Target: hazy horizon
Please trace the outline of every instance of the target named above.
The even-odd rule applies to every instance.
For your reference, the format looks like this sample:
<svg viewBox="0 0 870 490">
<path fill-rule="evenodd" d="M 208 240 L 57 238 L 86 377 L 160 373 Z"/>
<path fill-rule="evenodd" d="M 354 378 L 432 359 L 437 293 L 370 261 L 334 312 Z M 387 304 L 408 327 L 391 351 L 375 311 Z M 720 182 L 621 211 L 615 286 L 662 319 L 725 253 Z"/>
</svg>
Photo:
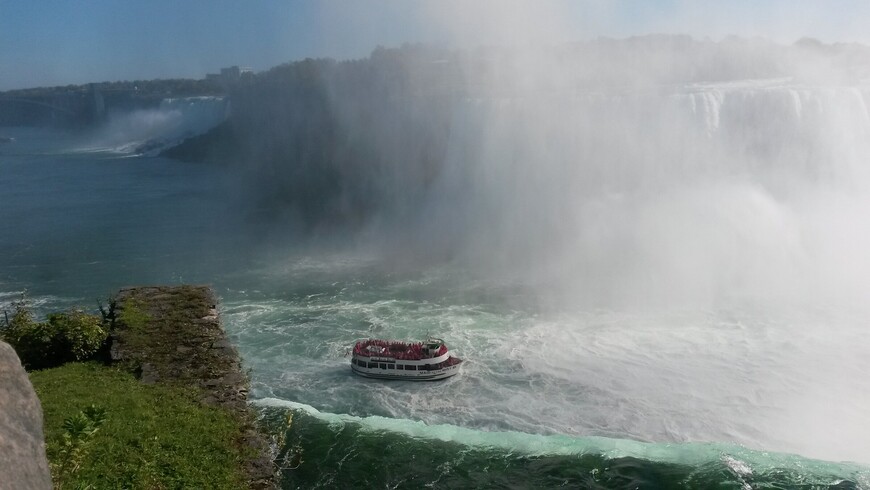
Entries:
<svg viewBox="0 0 870 490">
<path fill-rule="evenodd" d="M 473 3 L 382 0 L 364 3 L 295 1 L 248 4 L 213 2 L 119 4 L 103 1 L 88 3 L 86 7 L 58 2 L 34 3 L 0 0 L 0 90 L 108 81 L 171 78 L 201 78 L 226 66 L 239 65 L 261 71 L 282 63 L 307 58 L 355 59 L 365 57 L 378 45 L 393 47 L 409 42 L 460 48 L 490 45 L 562 44 L 604 37 L 622 38 L 652 34 L 688 35 L 696 39 L 720 40 L 731 35 L 748 38 L 761 37 L 784 45 L 808 36 L 826 43 L 870 42 L 870 37 L 859 21 L 870 13 L 870 5 L 855 1 L 820 2 L 806 1 L 732 2 L 726 7 L 713 2 L 659 0 L 641 5 L 626 1 L 477 2 Z"/>
</svg>

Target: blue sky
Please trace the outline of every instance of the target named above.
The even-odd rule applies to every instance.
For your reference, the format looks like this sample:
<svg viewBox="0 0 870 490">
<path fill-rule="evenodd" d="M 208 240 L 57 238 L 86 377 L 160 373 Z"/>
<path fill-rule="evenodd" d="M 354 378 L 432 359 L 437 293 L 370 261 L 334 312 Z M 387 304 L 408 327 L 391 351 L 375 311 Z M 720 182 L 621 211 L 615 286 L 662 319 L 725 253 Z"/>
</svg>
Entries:
<svg viewBox="0 0 870 490">
<path fill-rule="evenodd" d="M 870 2 L 854 0 L 809 1 L 805 0 L 575 0 L 370 0 L 282 1 L 176 0 L 108 1 L 0 0 L 0 90 L 16 88 L 97 81 L 203 76 L 224 66 L 236 64 L 262 70 L 280 63 L 308 57 L 356 58 L 366 56 L 376 45 L 395 46 L 405 42 L 425 42 L 455 46 L 587 40 L 598 36 L 621 37 L 652 33 L 681 33 L 718 39 L 730 34 L 765 37 L 781 42 L 791 42 L 805 35 L 828 41 L 855 41 L 870 44 Z"/>
</svg>

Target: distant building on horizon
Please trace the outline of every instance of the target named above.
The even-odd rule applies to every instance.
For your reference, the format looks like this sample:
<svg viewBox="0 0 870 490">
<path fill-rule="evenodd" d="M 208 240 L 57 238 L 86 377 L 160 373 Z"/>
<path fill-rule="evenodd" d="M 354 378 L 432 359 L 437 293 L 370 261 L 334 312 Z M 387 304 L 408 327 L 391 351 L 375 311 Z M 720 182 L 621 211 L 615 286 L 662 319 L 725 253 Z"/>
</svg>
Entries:
<svg viewBox="0 0 870 490">
<path fill-rule="evenodd" d="M 217 82 L 226 88 L 239 83 L 242 79 L 253 76 L 253 69 L 246 67 L 240 67 L 236 65 L 220 69 L 220 73 L 215 74 L 211 73 L 206 75 L 205 79 L 209 81 Z"/>
</svg>

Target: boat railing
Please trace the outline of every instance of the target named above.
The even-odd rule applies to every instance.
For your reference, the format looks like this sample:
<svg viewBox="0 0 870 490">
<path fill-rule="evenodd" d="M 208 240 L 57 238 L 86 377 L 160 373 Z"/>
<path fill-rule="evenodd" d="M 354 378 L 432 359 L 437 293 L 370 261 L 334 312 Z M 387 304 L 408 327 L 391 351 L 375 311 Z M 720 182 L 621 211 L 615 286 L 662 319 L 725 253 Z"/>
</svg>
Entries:
<svg viewBox="0 0 870 490">
<path fill-rule="evenodd" d="M 437 351 L 433 353 L 422 342 L 418 343 L 409 343 L 398 341 L 389 341 L 377 339 L 368 339 L 356 343 L 353 350 L 353 354 L 369 357 L 373 354 L 392 357 L 401 360 L 419 360 L 441 356 L 447 353 L 448 349 L 442 341 Z"/>
</svg>

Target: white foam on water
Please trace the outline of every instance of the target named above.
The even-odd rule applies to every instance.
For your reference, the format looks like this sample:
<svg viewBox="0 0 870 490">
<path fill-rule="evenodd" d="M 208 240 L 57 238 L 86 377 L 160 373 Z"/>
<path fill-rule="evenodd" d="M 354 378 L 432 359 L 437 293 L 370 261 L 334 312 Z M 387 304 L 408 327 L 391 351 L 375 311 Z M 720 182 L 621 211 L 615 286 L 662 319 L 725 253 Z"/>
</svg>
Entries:
<svg viewBox="0 0 870 490">
<path fill-rule="evenodd" d="M 599 437 L 573 437 L 561 435 L 544 436 L 510 431 L 491 432 L 474 430 L 447 424 L 428 424 L 418 421 L 376 416 L 362 417 L 324 412 L 306 404 L 275 398 L 266 398 L 255 401 L 258 406 L 300 410 L 321 420 L 338 430 L 348 424 L 353 424 L 366 431 L 395 433 L 418 439 L 452 442 L 481 449 L 494 449 L 512 453 L 543 456 L 596 454 L 608 458 L 634 457 L 649 461 L 699 466 L 713 462 L 721 462 L 741 477 L 747 477 L 770 470 L 792 470 L 804 474 L 811 473 L 809 480 L 828 474 L 847 474 L 864 484 L 870 476 L 870 470 L 854 465 L 828 463 L 810 460 L 793 455 L 754 451 L 736 445 L 695 443 L 675 444 L 659 444 Z M 834 479 L 825 484 L 835 484 L 839 480 Z"/>
<path fill-rule="evenodd" d="M 501 306 L 413 300 L 381 299 L 383 293 L 374 286 L 343 287 L 338 296 L 313 294 L 286 301 L 227 303 L 223 318 L 255 375 L 254 396 L 302 400 L 329 412 L 419 420 L 431 424 L 450 424 L 477 430 L 626 438 L 659 443 L 729 442 L 760 450 L 790 452 L 833 461 L 866 461 L 870 437 L 861 415 L 870 409 L 870 389 L 852 382 L 854 370 L 870 369 L 870 362 L 863 354 L 861 318 L 835 315 L 774 317 L 751 311 L 709 311 L 639 312 L 581 311 L 547 314 Z M 428 333 L 444 338 L 455 354 L 467 360 L 459 376 L 437 384 L 371 382 L 352 375 L 345 352 L 358 338 L 420 339 Z M 383 288 L 400 294 L 421 281 L 403 281 Z M 428 282 L 422 289 L 439 287 Z"/>
</svg>

